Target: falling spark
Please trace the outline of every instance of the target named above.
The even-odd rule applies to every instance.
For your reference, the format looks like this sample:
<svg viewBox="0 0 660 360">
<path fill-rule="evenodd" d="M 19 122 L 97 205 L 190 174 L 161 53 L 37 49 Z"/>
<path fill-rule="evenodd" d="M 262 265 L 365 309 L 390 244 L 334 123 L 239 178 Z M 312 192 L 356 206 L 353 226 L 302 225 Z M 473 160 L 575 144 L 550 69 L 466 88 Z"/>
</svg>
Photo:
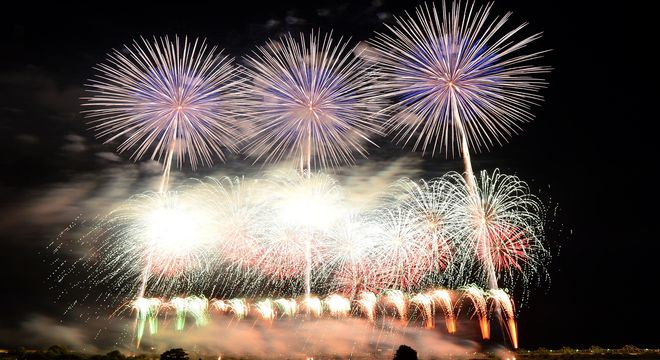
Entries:
<svg viewBox="0 0 660 360">
<path fill-rule="evenodd" d="M 491 298 L 494 302 L 494 306 L 499 307 L 502 311 L 506 320 L 507 324 L 507 331 L 514 349 L 518 349 L 518 344 L 517 327 L 515 319 L 514 303 L 510 296 L 503 290 L 499 289 L 491 289 L 488 293 L 489 298 Z"/>
<path fill-rule="evenodd" d="M 456 322 L 453 307 L 452 299 L 450 294 L 448 290 L 444 289 L 436 289 L 431 294 L 432 298 L 437 302 L 439 306 L 443 311 L 445 318 L 446 326 L 447 330 L 450 334 L 454 334 L 456 331 Z"/>
<path fill-rule="evenodd" d="M 425 328 L 434 328 L 434 306 L 433 298 L 426 294 L 419 293 L 412 297 L 410 301 L 413 304 L 417 304 L 421 308 L 422 312 L 425 322 Z"/>
</svg>

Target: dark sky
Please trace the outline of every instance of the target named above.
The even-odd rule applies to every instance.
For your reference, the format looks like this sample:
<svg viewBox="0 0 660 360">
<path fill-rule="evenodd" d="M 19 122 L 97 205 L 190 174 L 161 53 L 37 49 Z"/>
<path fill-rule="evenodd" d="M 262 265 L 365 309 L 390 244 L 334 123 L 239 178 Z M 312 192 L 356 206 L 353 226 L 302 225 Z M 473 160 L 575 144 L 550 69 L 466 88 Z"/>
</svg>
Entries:
<svg viewBox="0 0 660 360">
<path fill-rule="evenodd" d="M 558 211 L 548 237 L 555 253 L 550 269 L 551 285 L 533 291 L 530 302 L 521 312 L 519 321 L 522 347 L 590 346 L 615 347 L 630 343 L 643 347 L 660 347 L 658 332 L 648 331 L 660 321 L 653 292 L 657 283 L 658 241 L 656 231 L 656 177 L 652 176 L 657 137 L 651 129 L 658 117 L 650 112 L 651 68 L 644 53 L 658 41 L 645 41 L 646 30 L 638 13 L 645 12 L 628 4 L 615 7 L 577 2 L 497 0 L 494 13 L 514 12 L 513 23 L 530 22 L 528 32 L 543 31 L 545 36 L 534 46 L 553 49 L 541 62 L 553 67 L 543 105 L 534 110 L 538 117 L 506 145 L 473 157 L 475 169 L 499 169 L 527 180 Z M 254 47 L 286 31 L 331 30 L 359 41 L 368 38 L 392 16 L 414 8 L 416 1 L 333 2 L 278 1 L 266 6 L 240 0 L 230 7 L 188 3 L 143 5 L 107 3 L 70 7 L 27 7 L 3 16 L 0 67 L 0 252 L 2 263 L 0 274 L 3 314 L 0 318 L 0 346 L 32 341 L 25 321 L 36 316 L 59 319 L 65 305 L 53 302 L 46 246 L 79 214 L 80 202 L 88 203 L 122 174 L 130 174 L 130 188 L 110 196 L 125 197 L 144 175 L 155 171 L 147 165 L 131 165 L 127 159 L 112 154 L 113 149 L 96 141 L 78 113 L 82 86 L 108 51 L 141 36 L 176 34 L 206 37 L 210 43 L 222 46 L 237 57 Z M 435 158 L 420 163 L 424 176 L 460 169 L 460 162 Z M 373 159 L 382 163 L 404 156 L 408 152 L 386 145 L 373 151 Z M 216 167 L 237 173 L 237 167 L 228 164 Z"/>
</svg>

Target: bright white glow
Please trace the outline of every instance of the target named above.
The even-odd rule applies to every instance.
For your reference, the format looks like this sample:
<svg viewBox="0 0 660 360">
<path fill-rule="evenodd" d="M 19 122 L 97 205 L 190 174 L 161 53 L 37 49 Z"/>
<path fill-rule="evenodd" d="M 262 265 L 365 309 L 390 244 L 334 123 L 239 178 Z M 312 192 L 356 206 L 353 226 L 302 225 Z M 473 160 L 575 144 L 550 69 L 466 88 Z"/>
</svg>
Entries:
<svg viewBox="0 0 660 360">
<path fill-rule="evenodd" d="M 183 253 L 188 253 L 196 248 L 203 236 L 201 233 L 203 226 L 201 219 L 188 212 L 183 211 L 177 208 L 161 208 L 146 216 L 147 225 L 150 245 L 159 252 L 171 254 L 174 256 L 179 256 Z"/>
<path fill-rule="evenodd" d="M 324 196 L 320 196 L 312 191 L 304 191 L 308 189 L 303 189 L 297 193 L 293 193 L 289 199 L 283 204 L 281 216 L 285 223 L 295 226 L 305 226 L 317 230 L 326 230 L 334 223 L 341 213 L 340 208 L 334 199 Z"/>
</svg>

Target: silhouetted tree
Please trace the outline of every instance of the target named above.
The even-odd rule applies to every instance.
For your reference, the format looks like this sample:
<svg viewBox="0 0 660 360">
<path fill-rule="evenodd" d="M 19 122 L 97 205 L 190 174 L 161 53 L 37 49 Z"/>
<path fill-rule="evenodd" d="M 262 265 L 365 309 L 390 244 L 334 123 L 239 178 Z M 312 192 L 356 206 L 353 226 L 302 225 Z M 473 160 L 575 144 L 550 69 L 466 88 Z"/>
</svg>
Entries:
<svg viewBox="0 0 660 360">
<path fill-rule="evenodd" d="M 119 351 L 117 349 L 106 354 L 105 357 L 108 360 L 124 360 L 127 358 Z"/>
<path fill-rule="evenodd" d="M 396 360 L 417 360 L 418 358 L 417 356 L 417 352 L 412 348 L 406 345 L 401 345 L 397 350 L 393 359 Z"/>
<path fill-rule="evenodd" d="M 171 349 L 165 352 L 160 356 L 160 360 L 189 360 L 189 355 L 181 348 L 174 348 L 176 349 Z"/>
<path fill-rule="evenodd" d="M 57 356 L 66 354 L 68 352 L 64 347 L 57 345 L 53 345 L 49 347 L 46 352 L 46 355 L 55 357 Z"/>
</svg>

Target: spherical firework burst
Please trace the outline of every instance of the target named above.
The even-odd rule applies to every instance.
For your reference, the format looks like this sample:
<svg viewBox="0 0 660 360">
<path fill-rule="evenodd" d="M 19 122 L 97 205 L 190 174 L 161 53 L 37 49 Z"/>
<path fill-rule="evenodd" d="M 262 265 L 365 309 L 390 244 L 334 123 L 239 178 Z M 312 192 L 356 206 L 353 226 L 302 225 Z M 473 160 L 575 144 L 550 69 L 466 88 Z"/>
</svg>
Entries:
<svg viewBox="0 0 660 360">
<path fill-rule="evenodd" d="M 89 274 L 86 283 L 91 287 L 103 285 L 110 289 L 107 296 L 116 301 L 125 301 L 126 297 L 136 293 L 141 298 L 147 291 L 162 296 L 202 290 L 206 287 L 215 263 L 212 250 L 216 242 L 217 223 L 212 216 L 212 210 L 183 192 L 170 191 L 165 193 L 157 193 L 149 192 L 131 197 L 104 217 L 89 235 L 88 243 L 89 251 L 81 261 Z"/>
<path fill-rule="evenodd" d="M 187 191 L 200 202 L 205 202 L 207 208 L 214 212 L 212 216 L 217 220 L 217 249 L 213 252 L 219 256 L 218 261 L 225 265 L 225 269 L 233 268 L 239 271 L 246 270 L 254 267 L 256 260 L 260 255 L 259 248 L 263 237 L 267 236 L 271 222 L 267 220 L 273 216 L 268 203 L 264 200 L 262 192 L 257 181 L 251 181 L 240 178 L 223 177 L 218 179 L 209 177 L 202 180 L 193 180 Z"/>
<path fill-rule="evenodd" d="M 419 230 L 418 241 L 431 250 L 431 257 L 430 268 L 426 271 L 439 275 L 446 267 L 450 261 L 452 249 L 450 243 L 460 224 L 460 214 L 456 205 L 460 192 L 454 183 L 443 178 L 439 178 L 428 181 L 421 180 L 417 182 L 404 178 L 396 183 L 392 192 L 394 196 L 393 201 L 395 206 L 399 206 L 412 215 L 413 226 Z"/>
<path fill-rule="evenodd" d="M 475 179 L 477 186 L 477 194 L 473 195 L 468 190 L 467 184 L 463 184 L 462 202 L 459 207 L 462 213 L 460 217 L 464 222 L 461 232 L 456 234 L 457 247 L 459 251 L 467 255 L 462 258 L 463 263 L 460 268 L 468 272 L 455 278 L 472 279 L 474 275 L 483 284 L 487 284 L 492 289 L 498 288 L 498 279 L 507 287 L 515 287 L 517 280 L 521 280 L 524 288 L 534 275 L 543 270 L 548 253 L 543 244 L 543 222 L 541 216 L 543 209 L 540 200 L 529 192 L 529 186 L 517 177 L 503 174 L 496 170 L 492 174 L 482 171 L 479 179 Z M 465 181 L 459 174 L 453 175 L 457 182 Z"/>
<path fill-rule="evenodd" d="M 320 168 L 354 162 L 354 152 L 366 157 L 367 151 L 364 144 L 372 135 L 381 133 L 379 112 L 383 106 L 382 98 L 374 96 L 375 74 L 362 59 L 352 54 L 356 50 L 341 39 L 335 42 L 330 35 L 312 34 L 307 38 L 301 34 L 299 40 L 288 34 L 277 41 L 271 41 L 260 47 L 251 56 L 247 56 L 246 89 L 251 99 L 247 113 L 253 124 L 252 134 L 245 149 L 250 156 L 270 162 L 274 162 L 284 158 L 290 158 L 300 162 L 300 167 L 309 171 L 313 165 Z"/>
<path fill-rule="evenodd" d="M 535 34 L 518 41 L 513 40 L 524 24 L 507 31 L 503 30 L 511 14 L 492 19 L 489 16 L 493 4 L 478 8 L 469 3 L 462 7 L 458 0 L 449 9 L 443 4 L 441 13 L 425 4 L 417 8 L 414 15 L 397 18 L 396 25 L 386 25 L 390 33 L 378 33 L 372 42 L 384 79 L 378 86 L 396 103 L 390 108 L 394 114 L 385 126 L 395 135 L 396 140 L 405 144 L 414 141 L 413 148 L 434 154 L 442 152 L 453 154 L 455 144 L 461 144 L 461 155 L 468 156 L 468 146 L 475 150 L 488 147 L 509 137 L 520 129 L 520 124 L 531 119 L 530 107 L 543 99 L 537 93 L 546 83 L 536 76 L 549 71 L 547 67 L 530 65 L 530 61 L 539 58 L 542 52 L 521 55 L 520 51 L 539 38 L 541 34 Z"/>
<path fill-rule="evenodd" d="M 110 54 L 107 61 L 97 66 L 98 75 L 91 80 L 87 90 L 93 95 L 86 99 L 85 105 L 91 107 L 86 112 L 98 137 L 103 138 L 108 142 L 119 140 L 118 152 L 131 151 L 131 157 L 136 160 L 148 156 L 152 159 L 165 159 L 164 185 L 166 182 L 174 155 L 180 167 L 187 157 L 193 170 L 201 163 L 210 166 L 215 156 L 224 161 L 224 149 L 235 150 L 241 137 L 236 116 L 243 103 L 236 68 L 231 64 L 232 60 L 211 48 L 202 40 L 189 41 L 186 37 L 182 42 L 177 35 L 173 41 L 166 37 L 149 41 L 143 39 Z"/>
<path fill-rule="evenodd" d="M 323 252 L 324 256 L 321 273 L 327 284 L 330 292 L 340 292 L 346 295 L 351 299 L 359 292 L 365 290 L 381 290 L 385 285 L 380 282 L 383 278 L 379 271 L 379 267 L 375 265 L 375 260 L 371 253 L 378 240 L 374 235 L 374 225 L 366 220 L 364 215 L 353 212 L 349 212 L 335 223 L 328 233 L 323 244 Z"/>
<path fill-rule="evenodd" d="M 312 280 L 311 276 L 312 268 L 317 267 L 323 258 L 320 253 L 323 249 L 321 244 L 326 232 L 341 213 L 341 207 L 342 193 L 341 188 L 333 178 L 321 173 L 313 174 L 309 172 L 298 174 L 294 172 L 271 173 L 269 179 L 271 194 L 268 200 L 273 209 L 275 224 L 272 234 L 264 239 L 264 254 L 261 258 L 259 267 L 263 269 L 274 269 L 280 278 L 289 278 L 301 274 L 305 276 L 304 283 L 306 296 L 310 296 Z"/>
<path fill-rule="evenodd" d="M 375 236 L 378 240 L 373 249 L 373 256 L 377 259 L 376 263 L 385 279 L 386 288 L 408 290 L 420 288 L 423 277 L 427 275 L 432 268 L 433 256 L 433 249 L 422 235 L 420 230 L 415 223 L 415 217 L 411 211 L 400 207 L 379 211 L 374 217 L 377 222 Z"/>
</svg>

